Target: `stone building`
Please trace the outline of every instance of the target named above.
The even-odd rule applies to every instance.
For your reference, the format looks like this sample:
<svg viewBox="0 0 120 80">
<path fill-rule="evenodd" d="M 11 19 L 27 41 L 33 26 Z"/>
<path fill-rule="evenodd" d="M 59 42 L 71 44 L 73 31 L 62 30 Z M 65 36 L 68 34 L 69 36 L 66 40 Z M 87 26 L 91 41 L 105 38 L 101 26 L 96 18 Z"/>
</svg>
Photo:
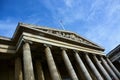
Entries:
<svg viewBox="0 0 120 80">
<path fill-rule="evenodd" d="M 120 44 L 112 50 L 107 54 L 107 56 L 118 70 L 120 71 Z"/>
<path fill-rule="evenodd" d="M 119 80 L 120 78 L 120 74 L 113 65 L 103 52 L 104 50 L 103 48 L 92 42 L 82 37 L 75 33 L 67 31 L 48 28 L 33 25 L 21 23 L 19 23 L 15 32 L 12 38 L 11 39 L 4 37 L 0 37 L 0 80 Z"/>
</svg>

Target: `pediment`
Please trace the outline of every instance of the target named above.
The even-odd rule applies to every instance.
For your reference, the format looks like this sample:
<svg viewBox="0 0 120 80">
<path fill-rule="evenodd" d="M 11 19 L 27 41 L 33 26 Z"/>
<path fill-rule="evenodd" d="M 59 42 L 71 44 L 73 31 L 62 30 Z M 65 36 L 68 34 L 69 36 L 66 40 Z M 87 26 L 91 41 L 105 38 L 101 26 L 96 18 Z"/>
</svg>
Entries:
<svg viewBox="0 0 120 80">
<path fill-rule="evenodd" d="M 79 35 L 75 33 L 69 31 L 61 30 L 54 29 L 46 27 L 37 26 L 29 24 L 25 24 L 23 23 L 20 25 L 28 27 L 39 30 L 40 31 L 51 34 L 51 35 L 55 35 L 55 36 L 64 38 L 70 40 L 74 41 L 87 45 L 95 47 L 102 49 L 104 49 L 98 45 L 83 37 L 82 37 Z"/>
</svg>

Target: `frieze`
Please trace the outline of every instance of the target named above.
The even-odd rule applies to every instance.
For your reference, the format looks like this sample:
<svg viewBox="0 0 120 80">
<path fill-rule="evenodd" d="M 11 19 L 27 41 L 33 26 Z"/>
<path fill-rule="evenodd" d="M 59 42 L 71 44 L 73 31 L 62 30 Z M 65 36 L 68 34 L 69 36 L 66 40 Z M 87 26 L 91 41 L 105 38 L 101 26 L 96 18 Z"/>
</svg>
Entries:
<svg viewBox="0 0 120 80">
<path fill-rule="evenodd" d="M 33 28 L 43 32 L 46 33 L 53 35 L 57 35 L 56 36 L 65 38 L 71 40 L 84 44 L 88 45 L 99 48 L 100 49 L 104 50 L 105 49 L 92 42 L 76 34 L 72 32 L 61 30 L 54 29 L 43 26 L 45 27 L 42 27 L 34 25 L 27 24 L 21 23 L 19 23 L 20 26 L 24 26 L 30 28 L 32 28 L 33 30 Z M 40 35 L 41 35 L 41 34 L 40 33 Z M 42 35 L 43 35 L 43 34 L 42 33 Z"/>
<path fill-rule="evenodd" d="M 80 37 L 73 33 L 64 32 L 60 31 L 51 30 L 47 29 L 40 29 L 38 30 L 43 31 L 47 33 L 61 37 L 65 38 L 79 42 L 85 44 L 97 47 L 99 47 L 95 45 L 90 42 L 89 42 L 86 40 Z"/>
</svg>

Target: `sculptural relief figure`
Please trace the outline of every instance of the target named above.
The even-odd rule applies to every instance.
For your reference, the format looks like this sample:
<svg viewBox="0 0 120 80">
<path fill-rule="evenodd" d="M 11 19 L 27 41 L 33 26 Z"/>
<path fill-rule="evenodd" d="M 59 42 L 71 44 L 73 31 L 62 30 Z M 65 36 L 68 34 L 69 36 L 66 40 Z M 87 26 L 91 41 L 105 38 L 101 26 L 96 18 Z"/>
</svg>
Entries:
<svg viewBox="0 0 120 80">
<path fill-rule="evenodd" d="M 96 45 L 92 44 L 92 43 L 87 41 L 76 35 L 72 33 L 67 33 L 58 31 L 48 30 L 42 30 L 41 28 L 41 31 L 47 32 L 47 33 L 55 35 L 61 37 L 73 40 L 84 44 L 91 45 L 96 47 Z"/>
</svg>

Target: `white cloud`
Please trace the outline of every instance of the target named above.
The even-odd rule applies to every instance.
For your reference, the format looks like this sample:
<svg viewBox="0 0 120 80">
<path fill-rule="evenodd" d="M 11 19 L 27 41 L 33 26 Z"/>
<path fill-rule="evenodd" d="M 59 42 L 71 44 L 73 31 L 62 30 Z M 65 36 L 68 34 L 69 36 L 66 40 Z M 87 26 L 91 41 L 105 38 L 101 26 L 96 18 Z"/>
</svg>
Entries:
<svg viewBox="0 0 120 80">
<path fill-rule="evenodd" d="M 73 5 L 72 6 L 73 0 L 64 0 L 65 3 L 67 7 L 72 7 Z"/>
<path fill-rule="evenodd" d="M 14 22 L 8 18 L 9 19 L 4 20 L 0 20 L 0 36 L 12 37 L 17 25 L 17 22 Z"/>
<path fill-rule="evenodd" d="M 46 5 L 46 6 L 52 13 L 53 17 L 55 20 L 56 22 L 56 18 L 58 22 L 58 20 L 62 20 L 64 23 L 65 24 L 70 24 L 76 21 L 76 20 L 83 19 L 84 15 L 85 15 L 84 10 L 84 8 L 80 5 L 81 1 L 77 0 L 78 1 L 68 0 L 63 0 L 59 1 L 53 0 L 48 0 L 46 1 L 47 0 L 43 1 L 44 5 Z"/>
<path fill-rule="evenodd" d="M 114 28 L 113 28 L 109 25 L 106 25 L 102 26 L 94 26 L 94 28 L 88 28 L 90 29 L 86 32 L 85 33 L 84 35 L 88 38 L 95 42 L 101 44 L 99 45 L 105 46 L 103 47 L 107 50 L 105 52 L 107 53 L 116 46 L 120 43 L 120 35 L 119 37 L 120 31 L 120 27 L 118 26 L 117 26 Z M 107 26 L 109 27 L 106 27 Z"/>
<path fill-rule="evenodd" d="M 120 0 L 102 0 L 90 0 L 92 1 L 86 0 L 75 0 L 77 1 L 69 0 L 64 0 L 65 5 L 60 3 L 59 1 L 54 1 L 56 0 L 48 1 L 46 5 L 48 9 L 52 12 L 54 19 L 58 18 L 57 19 L 57 20 L 61 19 L 65 25 L 66 26 L 72 24 L 78 21 L 84 21 L 84 26 L 87 30 L 88 31 L 84 31 L 84 36 L 93 41 L 97 43 L 98 43 L 104 47 L 105 47 L 106 51 L 104 52 L 108 52 L 112 49 L 117 45 L 120 43 L 120 36 L 119 38 L 120 30 L 120 11 Z M 79 31 L 78 33 L 80 34 L 81 27 L 84 27 L 80 25 L 77 26 L 80 26 L 77 31 Z M 61 4 L 61 6 L 56 6 L 57 4 Z M 81 22 L 80 24 L 82 24 Z"/>
<path fill-rule="evenodd" d="M 58 0 L 60 1 L 52 0 L 42 0 L 44 1 L 38 0 L 43 3 L 43 4 L 47 9 L 48 11 L 49 12 L 44 15 L 51 14 L 52 14 L 53 20 L 50 21 L 52 21 L 56 24 L 57 23 L 61 20 L 62 20 L 65 26 L 68 27 L 73 27 L 71 26 L 74 22 L 74 24 L 79 24 L 77 23 L 79 20 L 80 24 L 79 27 L 76 28 L 75 25 L 73 30 L 72 29 L 70 30 L 74 31 L 77 29 L 78 33 L 81 34 L 81 30 L 84 30 L 82 29 L 84 26 L 85 30 L 83 35 L 84 36 L 93 41 L 100 44 L 101 45 L 106 48 L 106 52 L 108 52 L 109 51 L 120 43 L 120 21 L 120 0 L 74 0 L 76 1 L 70 0 Z M 17 20 L 15 19 L 8 18 L 5 20 L 1 20 L 0 23 L 0 31 L 4 31 L 5 32 L 0 32 L 0 35 L 11 36 L 14 31 L 15 28 L 17 24 Z M 32 14 L 34 15 L 31 15 L 25 18 L 26 19 L 20 19 L 23 20 L 25 22 L 33 24 L 37 24 L 41 22 L 42 24 L 42 19 L 39 13 Z M 9 31 L 10 31 L 9 34 L 7 34 L 5 33 Z M 45 19 L 47 20 L 46 17 Z M 7 27 L 2 27 L 5 26 Z M 40 18 L 38 17 L 40 16 Z M 43 15 L 42 17 L 44 17 Z M 84 25 L 81 25 L 82 24 Z"/>
<path fill-rule="evenodd" d="M 119 37 L 120 31 L 120 22 L 119 24 L 120 18 L 120 14 L 119 16 L 120 12 L 120 3 L 113 2 L 113 4 L 111 1 L 105 5 L 104 8 L 105 11 L 104 12 L 102 15 L 103 19 L 102 20 L 104 21 L 100 22 L 96 23 L 98 24 L 93 24 L 89 26 L 91 27 L 87 29 L 89 30 L 85 33 L 85 37 L 86 36 L 90 39 L 91 39 L 96 42 L 102 44 L 106 49 L 105 53 L 106 52 L 107 53 L 119 44 L 120 44 L 120 35 Z M 91 22 L 91 19 L 95 22 L 100 20 L 96 20 L 95 17 L 94 19 L 95 15 L 90 15 L 89 18 L 91 18 L 87 21 Z M 99 6 L 97 7 L 96 5 L 96 8 L 100 8 L 99 7 Z M 96 9 L 94 11 L 95 14 L 97 11 L 95 11 Z"/>
</svg>

